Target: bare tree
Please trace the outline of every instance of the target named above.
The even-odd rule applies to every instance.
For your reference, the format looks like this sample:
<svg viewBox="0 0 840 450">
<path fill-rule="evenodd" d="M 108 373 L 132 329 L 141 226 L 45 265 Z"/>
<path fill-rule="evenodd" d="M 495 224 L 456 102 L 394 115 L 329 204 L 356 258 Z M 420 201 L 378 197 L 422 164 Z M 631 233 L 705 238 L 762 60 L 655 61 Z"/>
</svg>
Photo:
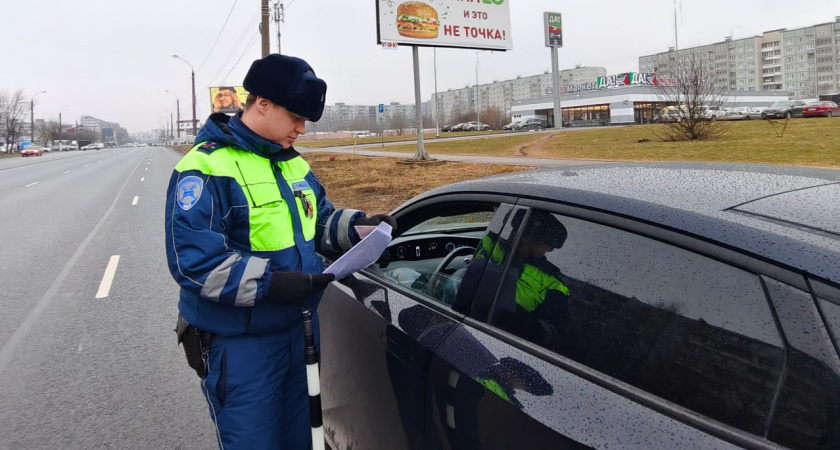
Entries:
<svg viewBox="0 0 840 450">
<path fill-rule="evenodd" d="M 60 137 L 59 126 L 57 122 L 53 121 L 48 121 L 39 126 L 38 127 L 36 123 L 36 135 L 40 141 L 47 145 L 51 142 L 57 141 Z"/>
<path fill-rule="evenodd" d="M 694 140 L 706 140 L 722 136 L 728 128 L 727 122 L 717 120 L 717 115 L 728 96 L 728 80 L 717 82 L 714 61 L 709 57 L 688 49 L 689 51 L 673 52 L 664 66 L 660 68 L 660 73 L 656 90 L 659 100 L 671 105 L 660 114 L 660 121 L 666 125 L 658 131 L 659 137 L 667 141 Z"/>
<path fill-rule="evenodd" d="M 2 101 L 0 104 L 0 116 L 3 120 L 4 130 L 4 138 L 12 151 L 14 146 L 20 138 L 23 133 L 23 126 L 26 120 L 28 109 L 28 104 L 24 99 L 22 90 L 18 90 L 10 97 L 2 96 Z"/>
<path fill-rule="evenodd" d="M 398 135 L 402 136 L 403 129 L 407 127 L 409 122 L 407 116 L 402 112 L 397 112 L 391 116 L 388 121 L 389 125 L 389 128 L 397 130 Z"/>
<path fill-rule="evenodd" d="M 488 107 L 482 111 L 481 116 L 482 122 L 488 124 L 491 129 L 498 130 L 502 128 L 507 122 L 506 118 L 500 108 L 496 107 Z"/>
</svg>

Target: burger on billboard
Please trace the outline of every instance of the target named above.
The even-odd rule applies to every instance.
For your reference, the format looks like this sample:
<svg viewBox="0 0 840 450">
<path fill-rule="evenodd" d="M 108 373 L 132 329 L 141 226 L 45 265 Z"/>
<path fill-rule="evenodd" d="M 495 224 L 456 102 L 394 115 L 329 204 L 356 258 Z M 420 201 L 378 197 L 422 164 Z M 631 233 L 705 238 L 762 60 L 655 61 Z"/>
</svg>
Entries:
<svg viewBox="0 0 840 450">
<path fill-rule="evenodd" d="M 402 36 L 417 38 L 429 39 L 438 37 L 439 27 L 439 23 L 437 10 L 429 4 L 418 1 L 409 1 L 399 5 L 397 9 L 397 15 L 396 24 L 398 33 Z"/>
<path fill-rule="evenodd" d="M 378 44 L 397 44 L 503 50 L 512 49 L 509 0 L 484 0 L 480 1 L 448 0 L 376 0 L 377 10 Z"/>
</svg>

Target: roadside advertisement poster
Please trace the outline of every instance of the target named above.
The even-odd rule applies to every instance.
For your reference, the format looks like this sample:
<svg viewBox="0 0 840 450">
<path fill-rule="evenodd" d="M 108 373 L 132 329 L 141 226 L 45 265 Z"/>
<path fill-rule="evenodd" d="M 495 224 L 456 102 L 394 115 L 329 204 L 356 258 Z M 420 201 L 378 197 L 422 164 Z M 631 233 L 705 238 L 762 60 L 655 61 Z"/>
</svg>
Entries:
<svg viewBox="0 0 840 450">
<path fill-rule="evenodd" d="M 544 12 L 545 47 L 563 47 L 562 30 L 562 14 L 555 12 Z"/>
<path fill-rule="evenodd" d="M 394 43 L 411 45 L 496 50 L 511 50 L 512 46 L 509 0 L 431 0 L 421 1 L 389 0 L 376 0 L 378 43 Z"/>
<path fill-rule="evenodd" d="M 210 95 L 212 111 L 214 113 L 220 112 L 223 113 L 235 113 L 244 110 L 244 107 L 248 93 L 242 86 L 221 86 L 217 87 L 210 87 Z"/>
</svg>

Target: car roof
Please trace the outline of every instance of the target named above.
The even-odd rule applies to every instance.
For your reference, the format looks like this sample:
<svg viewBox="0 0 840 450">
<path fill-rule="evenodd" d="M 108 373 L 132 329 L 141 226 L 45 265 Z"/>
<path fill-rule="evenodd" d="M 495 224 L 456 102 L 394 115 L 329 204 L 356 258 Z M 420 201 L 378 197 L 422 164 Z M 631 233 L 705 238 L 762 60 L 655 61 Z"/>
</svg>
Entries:
<svg viewBox="0 0 840 450">
<path fill-rule="evenodd" d="M 617 163 L 583 166 L 574 166 L 518 172 L 452 184 L 432 190 L 419 197 L 427 197 L 456 192 L 482 192 L 552 200 L 630 217 L 736 248 L 840 284 L 840 193 L 840 170 L 779 166 L 714 163 Z"/>
</svg>

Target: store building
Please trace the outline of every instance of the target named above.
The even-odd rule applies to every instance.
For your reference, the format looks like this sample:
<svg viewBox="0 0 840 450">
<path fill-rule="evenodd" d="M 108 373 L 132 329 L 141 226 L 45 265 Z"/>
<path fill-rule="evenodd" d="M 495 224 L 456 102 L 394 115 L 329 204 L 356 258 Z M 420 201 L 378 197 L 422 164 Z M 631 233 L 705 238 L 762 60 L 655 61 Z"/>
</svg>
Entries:
<svg viewBox="0 0 840 450">
<path fill-rule="evenodd" d="M 658 81 L 654 74 L 625 73 L 606 77 L 599 77 L 593 82 L 561 87 L 560 101 L 564 127 L 626 125 L 652 123 L 655 115 L 664 107 L 676 104 L 665 101 L 655 85 Z M 548 129 L 554 127 L 554 101 L 550 91 L 546 97 L 515 101 L 511 108 L 512 120 L 535 118 L 541 119 Z M 766 107 L 777 101 L 787 99 L 786 92 L 762 91 L 731 91 L 723 100 L 723 106 L 730 107 L 744 106 L 759 107 Z"/>
</svg>

